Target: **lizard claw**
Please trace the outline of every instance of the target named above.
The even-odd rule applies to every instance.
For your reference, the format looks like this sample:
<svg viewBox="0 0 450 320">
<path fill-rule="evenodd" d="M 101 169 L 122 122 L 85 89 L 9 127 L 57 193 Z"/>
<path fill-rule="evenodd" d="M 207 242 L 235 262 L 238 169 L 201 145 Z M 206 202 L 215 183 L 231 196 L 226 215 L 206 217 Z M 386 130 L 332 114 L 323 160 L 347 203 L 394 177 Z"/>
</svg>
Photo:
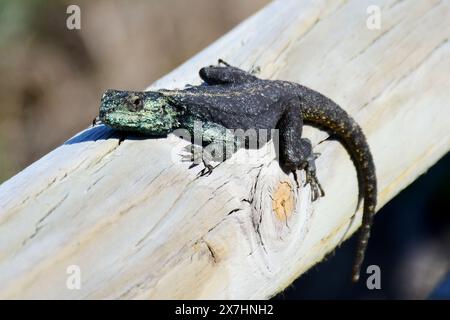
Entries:
<svg viewBox="0 0 450 320">
<path fill-rule="evenodd" d="M 197 175 L 198 177 L 209 176 L 213 171 L 214 167 L 212 165 L 204 163 L 204 167 L 205 166 Z"/>
<path fill-rule="evenodd" d="M 318 180 L 316 175 L 315 170 L 309 170 L 309 168 L 307 168 L 306 173 L 306 181 L 304 185 L 309 184 L 311 188 L 311 201 L 315 201 L 319 198 L 324 196 L 326 194 L 325 193 L 321 185 Z"/>
<path fill-rule="evenodd" d="M 306 170 L 306 178 L 305 185 L 309 184 L 311 188 L 311 201 L 315 201 L 319 198 L 324 196 L 326 194 L 325 193 L 316 175 L 315 159 L 319 158 L 320 153 L 312 153 L 306 163 L 305 172 Z"/>
<path fill-rule="evenodd" d="M 231 66 L 231 65 L 220 58 L 218 60 L 218 65 L 224 64 L 222 65 L 229 67 Z"/>
<path fill-rule="evenodd" d="M 182 162 L 192 162 L 188 169 L 195 167 L 201 163 L 204 163 L 204 168 L 196 175 L 199 177 L 205 176 L 209 176 L 213 172 L 214 166 L 210 164 L 210 161 L 208 161 L 208 157 L 203 148 L 194 144 L 184 146 L 183 150 L 186 154 L 181 154 Z"/>
<path fill-rule="evenodd" d="M 99 117 L 100 116 L 98 116 L 94 118 L 92 122 L 92 127 L 93 127 L 98 124 L 101 124 L 102 122 Z"/>
</svg>

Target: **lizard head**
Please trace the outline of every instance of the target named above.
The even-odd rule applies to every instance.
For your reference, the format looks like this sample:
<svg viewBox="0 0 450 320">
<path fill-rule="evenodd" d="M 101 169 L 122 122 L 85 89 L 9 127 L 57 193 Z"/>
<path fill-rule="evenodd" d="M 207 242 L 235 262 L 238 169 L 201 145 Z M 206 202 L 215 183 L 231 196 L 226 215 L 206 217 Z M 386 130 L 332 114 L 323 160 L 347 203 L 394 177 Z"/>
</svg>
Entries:
<svg viewBox="0 0 450 320">
<path fill-rule="evenodd" d="M 145 92 L 131 91 L 107 90 L 102 96 L 99 115 L 101 121 L 105 124 L 116 129 L 126 131 L 133 131 L 149 135 L 159 136 L 167 134 L 173 130 L 178 124 L 178 112 L 176 108 L 170 104 L 169 99 L 161 93 L 156 91 L 143 91 Z"/>
</svg>

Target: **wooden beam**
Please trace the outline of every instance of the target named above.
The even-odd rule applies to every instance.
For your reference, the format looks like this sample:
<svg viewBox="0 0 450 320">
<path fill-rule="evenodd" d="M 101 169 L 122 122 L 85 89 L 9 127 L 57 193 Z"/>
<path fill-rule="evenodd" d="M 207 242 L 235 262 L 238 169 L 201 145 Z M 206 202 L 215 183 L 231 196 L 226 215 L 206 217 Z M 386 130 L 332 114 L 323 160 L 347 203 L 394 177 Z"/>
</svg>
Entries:
<svg viewBox="0 0 450 320">
<path fill-rule="evenodd" d="M 284 288 L 354 232 L 359 225 L 360 211 L 352 221 L 357 199 L 357 184 L 355 170 L 345 151 L 337 142 L 325 140 L 325 133 L 309 128 L 305 132 L 321 155 L 317 162 L 318 175 L 327 195 L 316 202 L 310 203 L 309 187 L 296 188 L 293 178 L 282 172 L 268 149 L 238 152 L 235 156 L 253 160 L 244 164 L 229 160 L 222 164 L 208 177 L 196 177 L 202 166 L 188 170 L 189 164 L 181 162 L 176 148 L 187 143 L 172 136 L 165 139 L 128 139 L 119 144 L 117 135 L 102 125 L 85 130 L 0 186 L 0 298 L 231 298 L 252 299 L 269 298 Z M 450 89 L 449 1 L 275 1 L 175 70 L 155 83 L 152 88 L 170 88 L 199 83 L 197 72 L 200 67 L 215 63 L 219 57 L 246 70 L 259 65 L 262 78 L 291 80 L 320 91 L 346 109 L 363 127 L 374 155 L 379 183 L 379 207 L 383 205 L 442 157 L 450 148 Z M 366 26 L 368 5 L 377 4 L 381 10 L 381 28 L 372 30 Z M 81 287 L 77 291 L 70 283 L 80 271 Z"/>
</svg>

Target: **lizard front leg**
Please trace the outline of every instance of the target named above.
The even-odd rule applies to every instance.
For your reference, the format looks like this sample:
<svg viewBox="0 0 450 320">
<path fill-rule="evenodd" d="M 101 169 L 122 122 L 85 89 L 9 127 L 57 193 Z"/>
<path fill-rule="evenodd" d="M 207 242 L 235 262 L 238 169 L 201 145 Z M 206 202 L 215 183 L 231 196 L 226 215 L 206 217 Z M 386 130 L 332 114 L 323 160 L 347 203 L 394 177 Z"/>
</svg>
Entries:
<svg viewBox="0 0 450 320">
<path fill-rule="evenodd" d="M 184 148 L 184 151 L 188 153 L 184 155 L 182 161 L 191 161 L 193 162 L 190 168 L 195 166 L 202 162 L 204 165 L 204 169 L 199 173 L 202 175 L 207 175 L 211 174 L 214 168 L 213 163 L 216 162 L 220 163 L 230 158 L 235 151 L 242 146 L 240 142 L 232 132 L 221 126 L 210 122 L 206 122 L 202 124 L 202 129 L 198 129 L 197 134 L 202 137 L 201 145 L 195 144 L 189 145 Z"/>
<path fill-rule="evenodd" d="M 204 167 L 199 174 L 201 176 L 210 175 L 215 167 L 213 163 L 219 163 L 223 162 L 231 157 L 232 153 L 236 150 L 235 144 L 227 143 L 223 141 L 215 141 L 210 143 L 203 147 L 195 144 L 189 145 L 184 148 L 185 154 L 182 155 L 182 162 L 192 162 L 190 168 L 197 166 L 199 163 L 203 163 Z"/>
<path fill-rule="evenodd" d="M 97 125 L 102 123 L 102 121 L 101 121 L 99 116 L 98 116 L 94 118 L 92 122 L 92 127 L 96 126 Z"/>
<path fill-rule="evenodd" d="M 200 176 L 210 175 L 214 169 L 213 162 L 213 155 L 204 150 L 204 148 L 200 146 L 192 144 L 187 146 L 183 149 L 186 153 L 182 155 L 182 162 L 192 162 L 189 168 L 192 168 L 196 166 L 200 163 L 203 163 L 204 167 L 198 174 Z"/>
</svg>

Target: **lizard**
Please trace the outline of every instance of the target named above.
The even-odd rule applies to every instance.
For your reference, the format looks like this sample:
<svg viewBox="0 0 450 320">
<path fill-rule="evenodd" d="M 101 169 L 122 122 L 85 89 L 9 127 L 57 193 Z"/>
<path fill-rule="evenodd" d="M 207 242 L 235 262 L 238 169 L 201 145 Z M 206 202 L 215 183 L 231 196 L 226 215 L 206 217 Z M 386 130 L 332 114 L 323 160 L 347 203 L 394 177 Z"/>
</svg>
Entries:
<svg viewBox="0 0 450 320">
<path fill-rule="evenodd" d="M 359 189 L 358 204 L 364 200 L 362 221 L 358 237 L 357 247 L 352 269 L 352 281 L 357 282 L 360 276 L 360 272 L 369 238 L 377 201 L 377 182 L 374 161 L 367 141 L 361 128 L 345 110 L 324 95 L 307 87 L 290 81 L 260 79 L 255 74 L 230 65 L 219 58 L 219 64 L 200 68 L 199 75 L 203 81 L 202 85 L 191 86 L 177 90 L 164 89 L 145 91 L 106 90 L 102 97 L 99 113 L 100 122 L 120 131 L 135 132 L 150 136 L 164 136 L 179 128 L 184 128 L 195 134 L 194 129 L 194 121 L 201 121 L 204 125 L 202 133 L 204 144 L 225 143 L 224 129 L 275 129 L 279 130 L 279 163 L 283 169 L 293 172 L 296 179 L 296 170 L 306 170 L 306 182 L 311 188 L 311 200 L 314 201 L 325 194 L 317 178 L 315 160 L 319 154 L 313 152 L 311 140 L 302 137 L 302 128 L 305 123 L 326 131 L 343 145 L 349 154 L 356 168 Z M 205 152 L 202 156 L 208 175 L 213 171 L 210 161 L 213 157 Z"/>
</svg>

